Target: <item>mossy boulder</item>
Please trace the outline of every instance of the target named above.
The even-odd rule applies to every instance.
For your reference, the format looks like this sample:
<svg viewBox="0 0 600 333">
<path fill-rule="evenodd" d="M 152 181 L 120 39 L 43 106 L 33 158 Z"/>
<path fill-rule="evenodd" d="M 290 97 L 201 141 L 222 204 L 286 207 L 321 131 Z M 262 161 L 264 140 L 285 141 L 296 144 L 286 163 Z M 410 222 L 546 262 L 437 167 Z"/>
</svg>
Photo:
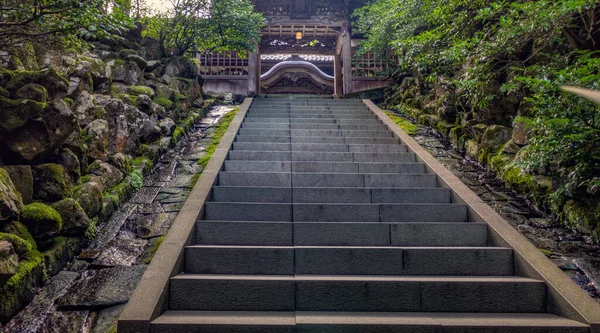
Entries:
<svg viewBox="0 0 600 333">
<path fill-rule="evenodd" d="M 43 278 L 44 264 L 44 259 L 42 254 L 36 250 L 32 250 L 27 256 L 19 261 L 19 265 L 16 274 L 11 277 L 3 286 L 0 286 L 0 322 L 5 322 L 15 315 L 29 303 L 37 293 L 37 289 L 41 284 Z"/>
<path fill-rule="evenodd" d="M 6 89 L 4 87 L 0 86 L 0 96 L 2 97 L 9 98 L 10 96 L 10 92 Z"/>
<path fill-rule="evenodd" d="M 69 195 L 68 177 L 62 165 L 52 163 L 33 166 L 32 168 L 34 181 L 34 188 L 33 199 L 49 202 L 54 202 L 63 199 Z"/>
<path fill-rule="evenodd" d="M 150 98 L 154 98 L 155 92 L 151 87 L 143 86 L 131 86 L 127 88 L 127 93 L 134 96 L 146 95 L 150 97 Z"/>
<path fill-rule="evenodd" d="M 76 154 L 67 148 L 62 148 L 57 158 L 57 163 L 63 167 L 67 174 L 71 184 L 77 184 L 81 175 L 81 167 L 79 159 Z"/>
<path fill-rule="evenodd" d="M 173 57 L 166 62 L 164 69 L 163 75 L 168 75 L 168 76 L 185 78 L 190 79 L 196 79 L 198 76 L 198 68 L 196 64 L 190 59 L 186 57 Z"/>
<path fill-rule="evenodd" d="M 18 267 L 18 256 L 15 252 L 13 245 L 9 241 L 0 240 L 0 285 L 2 285 L 12 277 L 16 274 Z"/>
<path fill-rule="evenodd" d="M 28 229 L 36 241 L 37 244 L 42 248 L 47 248 L 53 243 L 54 238 L 58 236 L 62 228 L 63 221 L 60 215 L 56 210 L 49 206 L 41 203 L 33 203 L 24 207 L 22 213 L 22 220 L 24 224 Z"/>
<path fill-rule="evenodd" d="M 63 223 L 61 234 L 63 235 L 72 236 L 83 235 L 91 223 L 91 221 L 79 203 L 75 200 L 71 198 L 67 198 L 51 205 L 61 216 Z"/>
<path fill-rule="evenodd" d="M 40 85 L 46 88 L 48 92 L 50 101 L 59 98 L 64 98 L 67 94 L 69 86 L 69 81 L 58 73 L 54 68 L 48 68 L 40 71 L 14 71 L 8 84 L 6 85 L 6 89 L 14 93 L 25 85 L 32 83 Z"/>
<path fill-rule="evenodd" d="M 102 106 L 98 104 L 95 96 L 86 91 L 82 91 L 79 96 L 74 106 L 73 111 L 77 119 L 79 125 L 83 128 L 88 125 L 93 121 L 97 119 L 106 119 L 107 115 L 106 111 Z"/>
<path fill-rule="evenodd" d="M 9 220 L 18 219 L 21 209 L 23 205 L 21 196 L 14 185 L 7 171 L 3 169 L 0 169 L 0 221 L 7 221 Z"/>
<path fill-rule="evenodd" d="M 112 187 L 116 185 L 123 180 L 124 176 L 122 172 L 117 168 L 106 162 L 99 160 L 95 160 L 88 168 L 88 173 L 98 176 L 101 180 L 104 187 Z"/>
<path fill-rule="evenodd" d="M 35 83 L 27 84 L 16 91 L 15 95 L 15 99 L 26 99 L 33 100 L 39 102 L 44 102 L 44 103 L 48 101 L 48 92 L 45 87 Z"/>
<path fill-rule="evenodd" d="M 76 188 L 73 196 L 78 202 L 83 209 L 89 217 L 94 217 L 101 211 L 102 207 L 103 192 L 102 185 L 98 183 L 93 181 L 89 181 L 84 183 Z"/>
<path fill-rule="evenodd" d="M 571 199 L 566 201 L 561 213 L 567 225 L 574 229 L 587 234 L 592 234 L 596 241 L 600 241 L 600 205 L 596 202 L 591 205 L 585 202 L 573 199 Z"/>
<path fill-rule="evenodd" d="M 11 221 L 10 223 L 4 224 L 0 230 L 1 233 L 7 234 L 10 236 L 6 236 L 9 238 L 14 236 L 19 238 L 16 243 L 11 240 L 18 254 L 21 256 L 21 249 L 25 253 L 32 249 L 37 251 L 37 244 L 35 240 L 27 228 L 23 223 L 16 221 Z M 19 240 L 24 240 L 27 244 L 21 244 Z"/>
<path fill-rule="evenodd" d="M 116 60 L 108 64 L 110 64 L 112 68 L 112 78 L 113 82 L 123 83 L 128 86 L 133 86 L 138 84 L 143 78 L 143 74 L 141 69 L 136 63 L 131 61 Z"/>
<path fill-rule="evenodd" d="M 109 143 L 109 126 L 107 121 L 103 119 L 98 119 L 93 121 L 87 126 L 83 130 L 79 141 L 83 151 L 86 151 L 90 158 L 95 159 L 100 159 L 102 160 L 107 158 Z"/>
<path fill-rule="evenodd" d="M 496 151 L 504 145 L 511 137 L 512 133 L 512 129 L 510 128 L 499 125 L 492 125 L 487 128 L 481 140 L 481 147 L 488 150 L 492 151 Z"/>
<path fill-rule="evenodd" d="M 549 177 L 537 175 L 532 175 L 525 172 L 513 164 L 509 164 L 504 169 L 500 176 L 500 178 L 504 180 L 506 186 L 523 194 L 529 198 L 535 203 L 539 205 L 543 205 L 550 194 L 553 192 L 552 181 Z"/>
<path fill-rule="evenodd" d="M 21 258 L 24 258 L 28 254 L 34 249 L 30 243 L 26 240 L 18 236 L 13 234 L 5 233 L 0 232 L 0 241 L 5 241 L 11 244 L 15 253 Z"/>
<path fill-rule="evenodd" d="M 7 160 L 33 162 L 49 157 L 66 139 L 75 129 L 77 124 L 75 116 L 63 100 L 55 100 L 49 103 L 42 103 L 29 100 L 11 100 L 0 97 L 0 143 L 0 155 Z"/>
</svg>

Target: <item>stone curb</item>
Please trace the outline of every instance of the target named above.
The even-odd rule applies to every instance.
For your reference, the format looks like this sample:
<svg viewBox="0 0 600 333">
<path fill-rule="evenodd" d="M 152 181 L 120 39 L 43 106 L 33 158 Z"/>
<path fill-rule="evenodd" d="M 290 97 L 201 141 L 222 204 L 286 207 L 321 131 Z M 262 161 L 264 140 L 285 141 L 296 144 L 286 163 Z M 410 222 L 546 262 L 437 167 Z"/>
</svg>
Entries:
<svg viewBox="0 0 600 333">
<path fill-rule="evenodd" d="M 468 220 L 472 222 L 485 222 L 488 226 L 491 245 L 509 247 L 514 250 L 515 260 L 515 271 L 517 275 L 544 281 L 548 289 L 548 311 L 563 317 L 590 325 L 590 333 L 600 333 L 600 305 L 588 295 L 566 275 L 550 260 L 513 227 L 447 169 L 412 138 L 401 129 L 380 109 L 370 100 L 363 99 L 363 103 L 399 138 L 416 154 L 417 160 L 425 164 L 429 172 L 437 174 L 440 186 L 453 190 L 453 202 L 464 203 L 468 206 Z"/>
<path fill-rule="evenodd" d="M 165 239 L 160 246 L 122 313 L 119 319 L 117 327 L 119 333 L 145 333 L 150 332 L 150 322 L 166 310 L 168 295 L 169 279 L 183 270 L 183 256 L 185 247 L 193 242 L 195 231 L 195 223 L 204 213 L 203 209 L 205 201 L 209 198 L 211 190 L 231 146 L 245 116 L 252 102 L 252 98 L 246 98 L 240 106 L 236 115 L 214 153 L 175 220 Z"/>
</svg>

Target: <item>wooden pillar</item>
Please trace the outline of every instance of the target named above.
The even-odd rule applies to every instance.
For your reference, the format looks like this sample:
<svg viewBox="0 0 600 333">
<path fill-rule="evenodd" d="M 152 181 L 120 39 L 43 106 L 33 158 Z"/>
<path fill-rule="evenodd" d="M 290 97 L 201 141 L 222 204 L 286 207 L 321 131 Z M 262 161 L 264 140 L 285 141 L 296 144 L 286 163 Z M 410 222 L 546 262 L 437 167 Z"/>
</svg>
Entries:
<svg viewBox="0 0 600 333">
<path fill-rule="evenodd" d="M 342 60 L 343 84 L 343 94 L 353 93 L 352 84 L 352 64 L 351 43 L 351 39 L 350 32 L 348 28 L 348 23 L 344 23 L 344 26 L 342 34 Z"/>
<path fill-rule="evenodd" d="M 336 54 L 335 56 L 334 54 L 334 96 L 339 97 L 343 95 L 342 67 L 340 55 Z"/>
</svg>

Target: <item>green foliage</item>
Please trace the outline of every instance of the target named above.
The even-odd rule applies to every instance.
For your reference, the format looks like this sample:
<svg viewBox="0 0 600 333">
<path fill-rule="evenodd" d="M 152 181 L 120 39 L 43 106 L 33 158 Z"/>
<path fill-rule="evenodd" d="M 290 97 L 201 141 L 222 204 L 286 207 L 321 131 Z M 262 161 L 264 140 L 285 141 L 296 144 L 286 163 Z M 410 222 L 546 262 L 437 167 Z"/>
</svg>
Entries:
<svg viewBox="0 0 600 333">
<path fill-rule="evenodd" d="M 541 0 L 533 1 L 511 0 L 376 0 L 354 13 L 358 30 L 368 38 L 361 44 L 362 52 L 369 51 L 381 54 L 391 51 L 398 59 L 398 69 L 410 72 L 421 78 L 425 85 L 430 85 L 439 76 L 451 77 L 457 88 L 457 113 L 484 115 L 506 109 L 507 100 L 515 106 L 513 110 L 504 111 L 503 120 L 507 126 L 514 116 L 523 116 L 530 134 L 529 149 L 514 165 L 506 165 L 507 157 L 494 158 L 495 150 L 478 150 L 478 157 L 493 161 L 494 168 L 505 169 L 503 177 L 534 197 L 549 196 L 548 186 L 534 186 L 531 181 L 540 175 L 551 177 L 554 188 L 548 205 L 558 214 L 568 219 L 563 209 L 567 201 L 575 199 L 593 211 L 600 201 L 600 108 L 581 98 L 561 91 L 559 86 L 566 85 L 598 89 L 600 84 L 600 26 L 596 23 L 600 13 L 600 2 L 596 0 Z"/>
<path fill-rule="evenodd" d="M 104 0 L 15 0 L 0 2 L 0 49 L 13 47 L 29 41 L 51 44 L 61 38 L 67 41 L 79 38 L 88 39 L 117 38 L 116 34 L 124 32 L 131 26 L 131 21 L 127 15 L 126 10 L 122 10 L 123 0 L 111 2 Z M 112 11 L 107 14 L 107 7 L 112 7 Z"/>
<path fill-rule="evenodd" d="M 198 160 L 198 164 L 205 168 L 213 154 L 217 148 L 222 138 L 226 132 L 239 109 L 237 108 L 224 115 L 219 123 L 216 127 L 212 137 L 211 142 L 206 149 L 207 154 Z"/>
<path fill-rule="evenodd" d="M 158 97 L 153 100 L 154 103 L 158 104 L 168 110 L 172 109 L 174 105 L 174 104 L 172 101 L 165 97 Z"/>
<path fill-rule="evenodd" d="M 171 140 L 173 143 L 177 143 L 182 138 L 185 133 L 185 129 L 181 127 L 176 127 L 172 135 Z"/>
<path fill-rule="evenodd" d="M 86 230 L 84 234 L 84 235 L 89 241 L 93 241 L 95 238 L 97 234 L 97 228 L 99 219 L 97 216 L 91 219 L 90 220 L 90 224 Z"/>
<path fill-rule="evenodd" d="M 418 127 L 408 120 L 392 112 L 385 112 L 387 116 L 394 121 L 399 127 L 407 133 L 407 134 L 412 135 L 416 134 Z"/>
<path fill-rule="evenodd" d="M 148 18 L 144 21 L 148 27 L 144 34 L 159 40 L 161 45 L 161 50 L 164 56 L 182 56 L 191 51 L 205 51 L 233 49 L 240 50 L 250 50 L 255 49 L 252 40 L 257 40 L 261 37 L 259 32 L 263 25 L 264 20 L 261 14 L 254 11 L 253 4 L 247 0 L 173 0 L 174 9 L 167 13 Z"/>
<path fill-rule="evenodd" d="M 41 203 L 34 203 L 24 206 L 22 211 L 21 216 L 25 221 L 51 221 L 57 225 L 59 230 L 62 228 L 62 219 L 60 215 L 56 210 L 51 207 Z"/>
</svg>

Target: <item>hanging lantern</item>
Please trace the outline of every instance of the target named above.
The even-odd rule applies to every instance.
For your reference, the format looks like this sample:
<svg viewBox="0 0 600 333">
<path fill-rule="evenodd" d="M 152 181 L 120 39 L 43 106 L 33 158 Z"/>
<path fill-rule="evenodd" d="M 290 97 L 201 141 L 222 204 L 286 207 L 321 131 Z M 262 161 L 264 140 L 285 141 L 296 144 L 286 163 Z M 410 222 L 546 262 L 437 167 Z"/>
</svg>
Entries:
<svg viewBox="0 0 600 333">
<path fill-rule="evenodd" d="M 296 40 L 298 40 L 298 41 L 302 39 L 303 35 L 302 37 L 302 32 L 298 31 L 297 33 L 296 31 Z"/>
</svg>

